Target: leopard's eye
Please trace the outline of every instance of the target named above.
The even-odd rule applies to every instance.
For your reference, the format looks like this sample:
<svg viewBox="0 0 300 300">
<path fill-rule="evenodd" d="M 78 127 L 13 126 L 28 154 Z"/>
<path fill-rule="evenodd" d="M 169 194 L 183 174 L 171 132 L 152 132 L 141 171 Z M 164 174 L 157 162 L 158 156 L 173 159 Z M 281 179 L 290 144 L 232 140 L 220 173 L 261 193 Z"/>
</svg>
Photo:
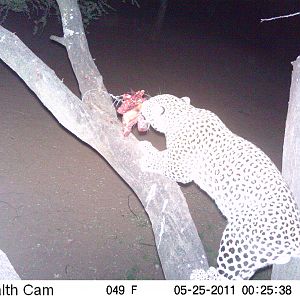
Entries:
<svg viewBox="0 0 300 300">
<path fill-rule="evenodd" d="M 160 115 L 163 115 L 165 112 L 165 108 L 161 106 L 161 111 Z"/>
</svg>

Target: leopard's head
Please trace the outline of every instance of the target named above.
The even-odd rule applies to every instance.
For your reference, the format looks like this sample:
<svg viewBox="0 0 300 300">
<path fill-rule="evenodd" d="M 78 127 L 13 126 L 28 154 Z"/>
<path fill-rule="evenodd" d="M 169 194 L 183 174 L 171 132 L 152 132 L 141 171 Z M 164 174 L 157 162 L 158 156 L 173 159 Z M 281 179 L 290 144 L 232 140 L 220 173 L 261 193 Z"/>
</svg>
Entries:
<svg viewBox="0 0 300 300">
<path fill-rule="evenodd" d="M 141 113 L 147 122 L 156 130 L 160 132 L 164 133 L 172 126 L 176 125 L 180 116 L 180 114 L 188 108 L 191 100 L 187 97 L 180 98 L 167 94 L 163 94 L 165 95 L 160 95 L 153 97 L 146 101 L 142 104 Z"/>
</svg>

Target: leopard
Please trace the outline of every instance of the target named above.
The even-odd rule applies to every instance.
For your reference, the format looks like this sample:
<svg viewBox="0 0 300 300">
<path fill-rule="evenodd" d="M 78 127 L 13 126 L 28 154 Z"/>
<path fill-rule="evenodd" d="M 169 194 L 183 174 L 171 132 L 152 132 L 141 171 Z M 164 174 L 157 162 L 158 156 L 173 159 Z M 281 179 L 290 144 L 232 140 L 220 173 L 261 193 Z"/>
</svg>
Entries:
<svg viewBox="0 0 300 300">
<path fill-rule="evenodd" d="M 166 176 L 172 180 L 185 184 L 191 182 L 196 184 L 214 200 L 218 208 L 228 221 L 223 233 L 219 248 L 216 268 L 211 267 L 207 270 L 196 269 L 190 274 L 190 279 L 212 280 L 246 280 L 251 278 L 257 270 L 273 264 L 285 264 L 293 257 L 300 257 L 300 215 L 298 206 L 288 185 L 283 178 L 281 173 L 269 157 L 259 148 L 249 141 L 231 131 L 216 114 L 208 110 L 192 106 L 188 97 L 181 98 L 168 94 L 163 94 L 152 97 L 143 103 L 140 113 L 153 129 L 165 135 L 166 143 L 166 150 L 158 151 L 149 141 L 141 141 L 140 146 L 142 153 L 142 157 L 139 162 L 143 172 L 150 172 Z"/>
</svg>

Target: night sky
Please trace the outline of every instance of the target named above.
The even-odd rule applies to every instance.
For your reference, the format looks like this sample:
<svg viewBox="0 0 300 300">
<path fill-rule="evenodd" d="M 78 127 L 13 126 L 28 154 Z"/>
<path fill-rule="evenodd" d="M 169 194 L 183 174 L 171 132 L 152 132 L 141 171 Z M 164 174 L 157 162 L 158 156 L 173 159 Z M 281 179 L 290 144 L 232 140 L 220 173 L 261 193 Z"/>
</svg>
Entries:
<svg viewBox="0 0 300 300">
<path fill-rule="evenodd" d="M 295 13 L 300 11 L 300 2 L 293 0 L 274 0 L 270 1 L 235 0 L 217 1 L 207 0 L 203 1 L 191 0 L 183 1 L 169 0 L 165 18 L 164 28 L 172 28 L 179 31 L 185 30 L 185 28 L 195 31 L 204 35 L 212 34 L 216 36 L 221 36 L 227 39 L 241 40 L 239 42 L 261 48 L 275 51 L 281 55 L 284 60 L 294 60 L 300 51 L 300 16 L 292 17 L 269 22 L 260 22 L 261 19 Z M 140 0 L 141 8 L 139 9 L 129 6 L 125 6 L 120 10 L 120 14 L 137 15 L 144 15 L 149 21 L 154 18 L 159 6 L 159 1 L 147 1 Z"/>
</svg>

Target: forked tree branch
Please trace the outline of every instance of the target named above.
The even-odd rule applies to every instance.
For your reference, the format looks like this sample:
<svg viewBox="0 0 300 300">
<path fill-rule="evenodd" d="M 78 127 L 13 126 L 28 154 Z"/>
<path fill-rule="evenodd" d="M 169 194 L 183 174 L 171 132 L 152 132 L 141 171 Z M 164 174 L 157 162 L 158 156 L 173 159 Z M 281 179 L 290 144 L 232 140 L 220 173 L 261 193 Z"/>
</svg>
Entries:
<svg viewBox="0 0 300 300">
<path fill-rule="evenodd" d="M 19 75 L 40 100 L 63 126 L 102 155 L 114 169 L 129 185 L 141 201 L 151 221 L 158 252 L 166 279 L 188 279 L 192 270 L 201 268 L 206 270 L 208 265 L 204 250 L 184 197 L 178 185 L 165 177 L 141 172 L 138 162 L 142 154 L 139 149 L 137 139 L 131 134 L 125 139 L 122 135 L 121 125 L 111 104 L 109 95 L 106 90 L 101 77 L 90 55 L 82 25 L 81 16 L 76 0 L 59 0 L 58 3 L 61 11 L 64 34 L 64 38 L 59 38 L 59 42 L 66 46 L 73 69 L 78 81 L 83 100 L 78 99 L 62 82 L 49 67 L 45 64 L 32 52 L 12 33 L 0 26 L 0 58 Z"/>
</svg>

